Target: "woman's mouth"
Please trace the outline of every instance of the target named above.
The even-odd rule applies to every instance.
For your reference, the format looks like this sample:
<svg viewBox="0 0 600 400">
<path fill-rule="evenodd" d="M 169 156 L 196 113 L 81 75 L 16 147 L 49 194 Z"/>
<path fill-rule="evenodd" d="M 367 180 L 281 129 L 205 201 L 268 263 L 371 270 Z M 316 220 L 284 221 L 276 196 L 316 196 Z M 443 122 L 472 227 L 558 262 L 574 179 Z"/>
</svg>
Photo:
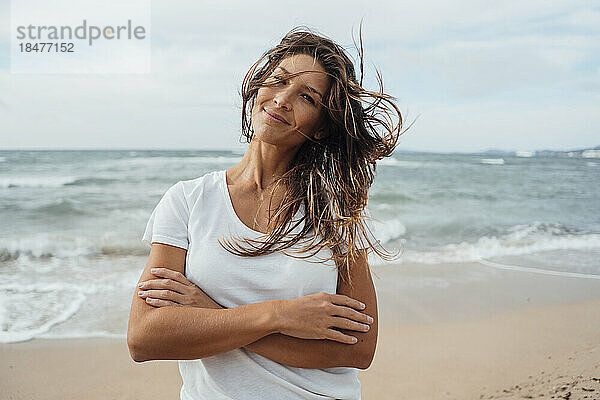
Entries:
<svg viewBox="0 0 600 400">
<path fill-rule="evenodd" d="M 284 118 L 279 117 L 263 108 L 263 110 L 265 113 L 268 119 L 278 122 L 288 125 L 290 124 L 286 121 L 282 119 Z"/>
</svg>

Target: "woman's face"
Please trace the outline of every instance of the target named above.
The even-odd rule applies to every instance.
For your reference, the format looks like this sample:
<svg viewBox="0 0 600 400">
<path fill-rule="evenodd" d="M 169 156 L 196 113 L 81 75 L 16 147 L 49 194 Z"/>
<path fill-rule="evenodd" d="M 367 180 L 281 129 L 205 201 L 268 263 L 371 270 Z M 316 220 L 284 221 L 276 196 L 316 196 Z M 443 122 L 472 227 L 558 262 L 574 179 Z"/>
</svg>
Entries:
<svg viewBox="0 0 600 400">
<path fill-rule="evenodd" d="M 323 131 L 316 132 L 322 123 L 322 118 L 324 114 L 322 102 L 329 85 L 329 79 L 320 63 L 311 56 L 303 54 L 299 54 L 284 59 L 267 79 L 264 83 L 277 83 L 272 86 L 259 88 L 252 112 L 252 125 L 254 129 L 254 138 L 264 142 L 278 146 L 284 151 L 298 147 L 309 137 L 319 138 L 323 136 Z M 292 78 L 287 75 L 303 71 L 310 71 Z M 277 120 L 279 116 L 283 121 Z"/>
</svg>

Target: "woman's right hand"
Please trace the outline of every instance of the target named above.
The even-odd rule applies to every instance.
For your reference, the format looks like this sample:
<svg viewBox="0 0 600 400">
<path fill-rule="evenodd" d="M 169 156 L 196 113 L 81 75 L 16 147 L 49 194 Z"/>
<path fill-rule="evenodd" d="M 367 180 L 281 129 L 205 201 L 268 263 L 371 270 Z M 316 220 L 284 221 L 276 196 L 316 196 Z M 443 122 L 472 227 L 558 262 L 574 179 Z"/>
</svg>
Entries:
<svg viewBox="0 0 600 400">
<path fill-rule="evenodd" d="M 333 328 L 364 332 L 368 331 L 373 321 L 371 317 L 356 310 L 364 308 L 360 302 L 345 295 L 323 293 L 319 293 L 288 300 L 279 300 L 275 302 L 275 315 L 278 332 L 290 336 L 306 339 L 327 339 L 353 345 L 358 340 L 353 336 L 347 335 Z"/>
</svg>

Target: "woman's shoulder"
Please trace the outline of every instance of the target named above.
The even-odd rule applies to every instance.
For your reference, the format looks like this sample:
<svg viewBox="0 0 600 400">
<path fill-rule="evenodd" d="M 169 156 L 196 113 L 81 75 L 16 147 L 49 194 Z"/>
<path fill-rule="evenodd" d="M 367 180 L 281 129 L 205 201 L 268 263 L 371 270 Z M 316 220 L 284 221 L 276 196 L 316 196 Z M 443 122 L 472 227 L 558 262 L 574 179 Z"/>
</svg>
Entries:
<svg viewBox="0 0 600 400">
<path fill-rule="evenodd" d="M 205 174 L 199 177 L 187 180 L 182 180 L 177 183 L 181 184 L 184 188 L 194 188 L 200 186 L 206 186 L 215 185 L 219 182 L 224 171 L 220 170 L 216 170 Z"/>
<path fill-rule="evenodd" d="M 182 180 L 174 184 L 180 186 L 180 193 L 185 197 L 188 202 L 188 204 L 193 203 L 199 198 L 211 192 L 219 191 L 224 171 L 220 170 L 216 170 L 205 174 L 199 177 L 187 180 Z"/>
</svg>

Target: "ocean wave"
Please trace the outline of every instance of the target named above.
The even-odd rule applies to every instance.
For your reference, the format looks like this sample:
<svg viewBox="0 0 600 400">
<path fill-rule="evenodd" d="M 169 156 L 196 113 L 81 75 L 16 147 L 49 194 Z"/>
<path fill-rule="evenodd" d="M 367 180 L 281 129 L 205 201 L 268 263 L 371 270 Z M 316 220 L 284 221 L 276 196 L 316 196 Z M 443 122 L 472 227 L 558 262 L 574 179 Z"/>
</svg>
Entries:
<svg viewBox="0 0 600 400">
<path fill-rule="evenodd" d="M 92 338 L 99 338 L 122 339 L 126 339 L 128 333 L 112 333 L 104 331 L 87 331 L 74 330 L 64 333 L 45 333 L 37 335 L 36 337 L 42 339 L 69 339 Z"/>
<path fill-rule="evenodd" d="M 558 250 L 590 250 L 600 248 L 600 234 L 594 233 L 585 233 L 579 230 L 557 223 L 535 222 L 530 224 L 522 224 L 509 227 L 502 235 L 494 236 L 484 236 L 473 242 L 452 243 L 427 251 L 406 250 L 397 262 L 406 263 L 421 263 L 432 264 L 476 261 L 504 256 L 513 256 Z"/>
<path fill-rule="evenodd" d="M 106 211 L 106 216 L 112 220 L 123 221 L 129 219 L 136 221 L 147 221 L 148 217 L 149 217 L 150 213 L 147 209 L 129 209 L 131 208 L 123 209 L 116 208 L 111 210 Z"/>
<path fill-rule="evenodd" d="M 96 185 L 103 185 L 113 183 L 118 181 L 117 179 L 109 178 L 87 177 L 83 178 L 79 178 L 72 181 L 64 184 L 66 186 L 75 186 Z"/>
<path fill-rule="evenodd" d="M 14 261 L 20 259 L 49 259 L 53 258 L 66 259 L 78 257 L 103 257 L 142 256 L 147 255 L 148 251 L 146 247 L 140 244 L 132 243 L 125 245 L 120 242 L 110 243 L 105 243 L 109 240 L 104 240 L 100 241 L 92 238 L 69 236 L 62 237 L 55 235 L 48 235 L 40 234 L 30 238 L 4 239 L 0 251 L 0 262 Z"/>
<path fill-rule="evenodd" d="M 66 321 L 78 312 L 87 297 L 83 293 L 77 292 L 65 293 L 64 291 L 58 292 L 54 290 L 44 291 L 45 295 L 42 299 L 37 302 L 32 302 L 31 298 L 31 292 L 27 292 L 24 299 L 15 295 L 15 290 L 5 291 L 0 298 L 0 343 L 11 343 L 29 340 L 37 336 L 47 332 L 54 326 Z M 48 297 L 57 293 L 62 293 L 68 297 L 68 301 L 61 301 L 55 302 L 54 307 L 44 309 L 44 312 L 39 312 L 39 307 L 43 306 L 46 307 L 48 303 Z M 17 306 L 22 307 L 23 303 L 32 308 L 26 315 L 21 315 L 18 317 L 11 316 L 11 314 L 24 314 L 22 309 L 16 310 Z"/>
<path fill-rule="evenodd" d="M 403 203 L 410 202 L 416 202 L 421 203 L 428 200 L 448 199 L 453 200 L 469 199 L 487 201 L 494 201 L 501 200 L 497 193 L 456 188 L 451 190 L 441 190 L 432 188 L 426 191 L 423 191 L 416 196 L 401 192 L 394 192 L 375 189 L 369 194 L 369 201 L 374 203 L 370 207 L 393 210 L 401 208 Z"/>
<path fill-rule="evenodd" d="M 103 216 L 106 215 L 104 211 L 83 201 L 68 197 L 57 197 L 47 202 L 41 203 L 30 201 L 10 203 L 1 207 L 10 212 L 25 213 L 25 215 L 34 214 L 38 217 L 48 217 L 50 218 L 60 216 L 67 218 L 77 217 L 83 215 L 98 215 L 101 211 Z M 126 215 L 128 211 L 124 210 L 121 214 Z M 141 211 L 138 215 L 142 215 Z"/>
<path fill-rule="evenodd" d="M 377 239 L 382 243 L 387 243 L 400 238 L 406 233 L 406 228 L 400 219 L 390 219 L 384 222 L 376 219 L 373 219 L 371 223 L 373 229 L 373 233 Z"/>
<path fill-rule="evenodd" d="M 9 292 L 13 294 L 17 293 L 26 294 L 38 293 L 41 294 L 66 292 L 70 292 L 84 294 L 94 294 L 100 292 L 104 286 L 99 285 L 89 284 L 83 285 L 79 284 L 75 284 L 59 281 L 47 282 L 21 283 L 17 282 L 3 283 L 0 284 L 0 291 Z"/>
<path fill-rule="evenodd" d="M 452 190 L 445 190 L 433 191 L 426 197 L 423 198 L 438 199 L 442 199 L 446 198 L 454 200 L 455 199 L 468 199 L 488 201 L 496 201 L 500 199 L 497 194 L 490 192 L 487 193 L 482 191 L 469 191 L 463 190 L 456 189 Z"/>
<path fill-rule="evenodd" d="M 61 176 L 52 176 L 48 177 L 42 176 L 15 176 L 11 177 L 0 178 L 0 188 L 26 187 L 33 188 L 49 188 L 65 186 L 105 185 L 119 181 L 113 178 L 85 177 Z"/>
<path fill-rule="evenodd" d="M 139 247 L 131 247 L 115 245 L 105 245 L 100 248 L 100 254 L 104 256 L 145 256 L 148 254 L 148 250 L 145 246 L 143 247 L 137 246 Z"/>
<path fill-rule="evenodd" d="M 417 200 L 417 199 L 405 193 L 399 192 L 396 193 L 383 191 L 376 191 L 374 190 L 369 196 L 370 207 L 376 208 L 391 209 L 397 209 L 402 202 L 406 202 L 413 201 Z"/>
<path fill-rule="evenodd" d="M 505 160 L 502 158 L 493 158 L 487 159 L 489 158 L 483 158 L 485 159 L 480 159 L 480 164 L 495 165 L 501 165 L 505 164 Z"/>
<path fill-rule="evenodd" d="M 51 216 L 64 216 L 83 215 L 87 214 L 85 210 L 81 208 L 82 203 L 66 198 L 61 198 L 50 204 L 46 204 L 30 210 L 40 214 Z"/>
<path fill-rule="evenodd" d="M 114 221 L 122 223 L 127 219 L 135 221 L 146 221 L 150 213 L 147 209 L 116 208 L 107 210 L 101 207 L 105 204 L 95 205 L 82 201 L 71 198 L 60 197 L 50 202 L 34 205 L 23 202 L 0 205 L 0 212 L 12 212 L 30 214 L 36 214 L 36 216 L 51 217 L 62 216 L 69 218 L 85 215 L 112 219 Z"/>
<path fill-rule="evenodd" d="M 197 164 L 234 164 L 240 162 L 243 157 L 219 156 L 193 156 L 185 157 L 177 156 L 175 157 L 161 156 L 155 157 L 138 157 L 127 159 L 111 160 L 106 163 L 112 164 L 125 165 L 131 167 L 136 167 L 155 166 L 158 164 L 162 165 L 167 164 L 181 164 L 183 165 L 192 163 Z"/>
<path fill-rule="evenodd" d="M 0 188 L 29 187 L 49 188 L 56 187 L 60 187 L 70 183 L 75 182 L 77 178 L 70 176 L 14 176 L 10 177 L 6 177 L 0 178 Z"/>
<path fill-rule="evenodd" d="M 80 259 L 56 260 L 46 263 L 34 262 L 23 263 L 22 268 L 8 270 L 9 278 L 0 282 L 0 343 L 18 342 L 36 338 L 111 336 L 111 332 L 95 332 L 95 330 L 103 330 L 106 325 L 94 323 L 99 318 L 104 318 L 97 313 L 103 306 L 98 304 L 114 305 L 117 309 L 111 309 L 111 313 L 126 309 L 121 299 L 129 299 L 143 267 L 135 268 L 137 261 L 129 259 L 117 265 L 98 260 L 87 262 Z M 56 266 L 51 271 L 45 267 L 49 264 Z"/>
<path fill-rule="evenodd" d="M 411 169 L 424 168 L 436 168 L 449 165 L 444 163 L 432 161 L 423 162 L 425 161 L 419 161 L 399 160 L 395 158 L 388 158 L 390 157 L 377 161 L 377 165 L 386 166 L 399 167 Z"/>
</svg>

